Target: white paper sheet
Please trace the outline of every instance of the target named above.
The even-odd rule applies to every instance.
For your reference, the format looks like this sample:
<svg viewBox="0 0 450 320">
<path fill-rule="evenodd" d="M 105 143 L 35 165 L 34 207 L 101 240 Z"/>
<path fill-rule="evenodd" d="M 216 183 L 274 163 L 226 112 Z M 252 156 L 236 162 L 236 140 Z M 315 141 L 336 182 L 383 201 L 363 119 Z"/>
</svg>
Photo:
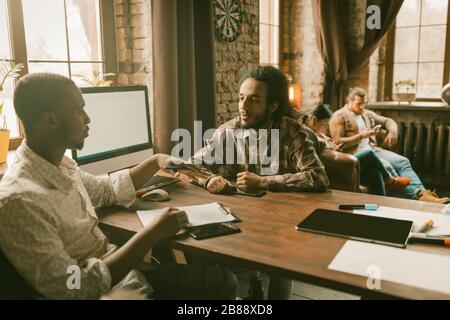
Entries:
<svg viewBox="0 0 450 320">
<path fill-rule="evenodd" d="M 442 210 L 442 213 L 445 214 L 449 214 L 450 216 L 450 204 L 446 205 Z"/>
<path fill-rule="evenodd" d="M 383 285 L 383 281 L 388 281 L 447 294 L 450 294 L 450 256 L 441 255 L 426 253 L 380 245 L 350 240 L 349 239 L 328 267 L 329 269 L 333 270 L 367 277 L 372 276 L 379 272 L 381 289 Z"/>
<path fill-rule="evenodd" d="M 450 216 L 437 213 L 437 214 L 418 211 L 402 209 L 387 207 L 379 207 L 377 211 L 358 210 L 354 210 L 353 213 L 396 219 L 413 221 L 414 227 L 423 225 L 427 221 L 431 219 L 434 223 L 433 228 L 426 233 L 431 236 L 444 236 L 450 235 Z"/>
<path fill-rule="evenodd" d="M 214 223 L 226 222 L 230 222 L 235 220 L 234 216 L 225 212 L 217 202 L 207 204 L 183 207 L 179 207 L 179 209 L 185 211 L 188 217 L 191 226 L 197 226 L 209 224 Z M 149 224 L 162 213 L 164 209 L 157 209 L 151 210 L 136 211 L 142 224 L 145 226 Z"/>
</svg>

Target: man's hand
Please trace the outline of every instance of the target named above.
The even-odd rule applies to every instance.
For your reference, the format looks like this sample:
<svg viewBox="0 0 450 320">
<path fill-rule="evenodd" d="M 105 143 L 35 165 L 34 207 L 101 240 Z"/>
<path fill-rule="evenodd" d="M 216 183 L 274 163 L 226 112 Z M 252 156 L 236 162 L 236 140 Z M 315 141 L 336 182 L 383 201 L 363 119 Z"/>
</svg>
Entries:
<svg viewBox="0 0 450 320">
<path fill-rule="evenodd" d="M 183 160 L 166 154 L 156 154 L 155 157 L 157 163 L 160 169 L 164 169 L 165 167 L 169 165 L 173 165 L 178 164 L 183 162 Z"/>
<path fill-rule="evenodd" d="M 163 212 L 153 223 L 146 227 L 149 231 L 152 230 L 151 232 L 155 232 L 157 237 L 159 241 L 166 239 L 174 235 L 179 231 L 183 229 L 187 228 L 189 221 L 187 215 L 184 211 L 179 210 L 175 208 L 166 208 Z"/>
<path fill-rule="evenodd" d="M 388 147 L 386 148 L 391 148 L 395 147 L 398 141 L 398 137 L 397 134 L 390 132 L 389 132 L 386 137 L 384 141 L 384 146 Z"/>
<path fill-rule="evenodd" d="M 237 178 L 236 186 L 241 189 L 244 190 L 253 190 L 257 189 L 259 190 L 261 189 L 266 190 L 268 186 L 267 184 L 267 180 L 263 177 L 250 172 L 240 172 L 242 173 L 238 173 Z"/>
<path fill-rule="evenodd" d="M 366 139 L 377 134 L 377 131 L 373 129 L 364 129 L 364 130 L 359 133 L 359 134 L 361 138 L 362 139 Z"/>
<path fill-rule="evenodd" d="M 221 194 L 229 192 L 233 189 L 229 181 L 221 176 L 215 176 L 209 180 L 207 187 L 207 190 L 211 193 L 217 194 Z"/>
</svg>

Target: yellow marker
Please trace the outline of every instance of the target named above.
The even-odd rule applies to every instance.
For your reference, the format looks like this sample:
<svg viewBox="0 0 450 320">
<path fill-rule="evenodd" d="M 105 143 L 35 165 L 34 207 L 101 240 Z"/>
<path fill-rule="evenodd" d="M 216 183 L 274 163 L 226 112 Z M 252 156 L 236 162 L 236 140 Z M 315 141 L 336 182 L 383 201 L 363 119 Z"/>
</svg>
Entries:
<svg viewBox="0 0 450 320">
<path fill-rule="evenodd" d="M 433 226 L 434 222 L 431 220 L 426 221 L 416 232 L 419 233 L 423 233 L 429 231 Z"/>
</svg>

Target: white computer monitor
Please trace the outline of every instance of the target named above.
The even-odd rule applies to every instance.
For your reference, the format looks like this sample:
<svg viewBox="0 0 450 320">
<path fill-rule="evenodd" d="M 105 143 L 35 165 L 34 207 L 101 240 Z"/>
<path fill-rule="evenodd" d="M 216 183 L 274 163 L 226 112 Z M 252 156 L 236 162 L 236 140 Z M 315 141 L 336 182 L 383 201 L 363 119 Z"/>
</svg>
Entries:
<svg viewBox="0 0 450 320">
<path fill-rule="evenodd" d="M 84 171 L 97 175 L 115 171 L 135 165 L 153 155 L 148 95 L 147 86 L 128 86 L 124 87 L 81 88 L 85 104 L 85 110 L 91 120 L 89 134 L 85 141 L 84 147 L 80 150 L 72 150 L 72 157 Z"/>
</svg>

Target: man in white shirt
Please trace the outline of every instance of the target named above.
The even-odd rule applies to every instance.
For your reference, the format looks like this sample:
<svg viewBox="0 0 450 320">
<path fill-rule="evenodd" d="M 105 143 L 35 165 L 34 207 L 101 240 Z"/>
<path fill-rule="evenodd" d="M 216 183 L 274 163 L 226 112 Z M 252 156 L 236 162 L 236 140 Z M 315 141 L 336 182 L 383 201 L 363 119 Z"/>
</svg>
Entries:
<svg viewBox="0 0 450 320">
<path fill-rule="evenodd" d="M 237 292 L 237 280 L 233 274 L 219 266 L 202 266 L 167 264 L 153 265 L 146 273 L 134 270 L 154 245 L 171 236 L 187 226 L 188 220 L 185 213 L 168 207 L 158 220 L 141 230 L 124 245 L 119 248 L 110 244 L 98 225 L 98 220 L 94 208 L 117 204 L 129 207 L 135 199 L 135 191 L 160 169 L 171 162 L 170 156 L 158 154 L 133 168 L 115 173 L 105 178 L 94 177 L 80 170 L 72 160 L 63 156 L 67 148 L 81 149 L 88 134 L 90 120 L 84 110 L 84 102 L 80 91 L 70 79 L 55 74 L 33 74 L 24 77 L 17 85 L 14 96 L 15 109 L 25 128 L 27 138 L 17 151 L 15 160 L 0 182 L 0 249 L 18 272 L 39 295 L 51 299 L 96 299 L 116 288 L 133 289 L 147 296 L 162 299 L 235 299 Z M 78 270 L 80 276 L 79 285 L 71 286 L 69 277 Z"/>
</svg>

